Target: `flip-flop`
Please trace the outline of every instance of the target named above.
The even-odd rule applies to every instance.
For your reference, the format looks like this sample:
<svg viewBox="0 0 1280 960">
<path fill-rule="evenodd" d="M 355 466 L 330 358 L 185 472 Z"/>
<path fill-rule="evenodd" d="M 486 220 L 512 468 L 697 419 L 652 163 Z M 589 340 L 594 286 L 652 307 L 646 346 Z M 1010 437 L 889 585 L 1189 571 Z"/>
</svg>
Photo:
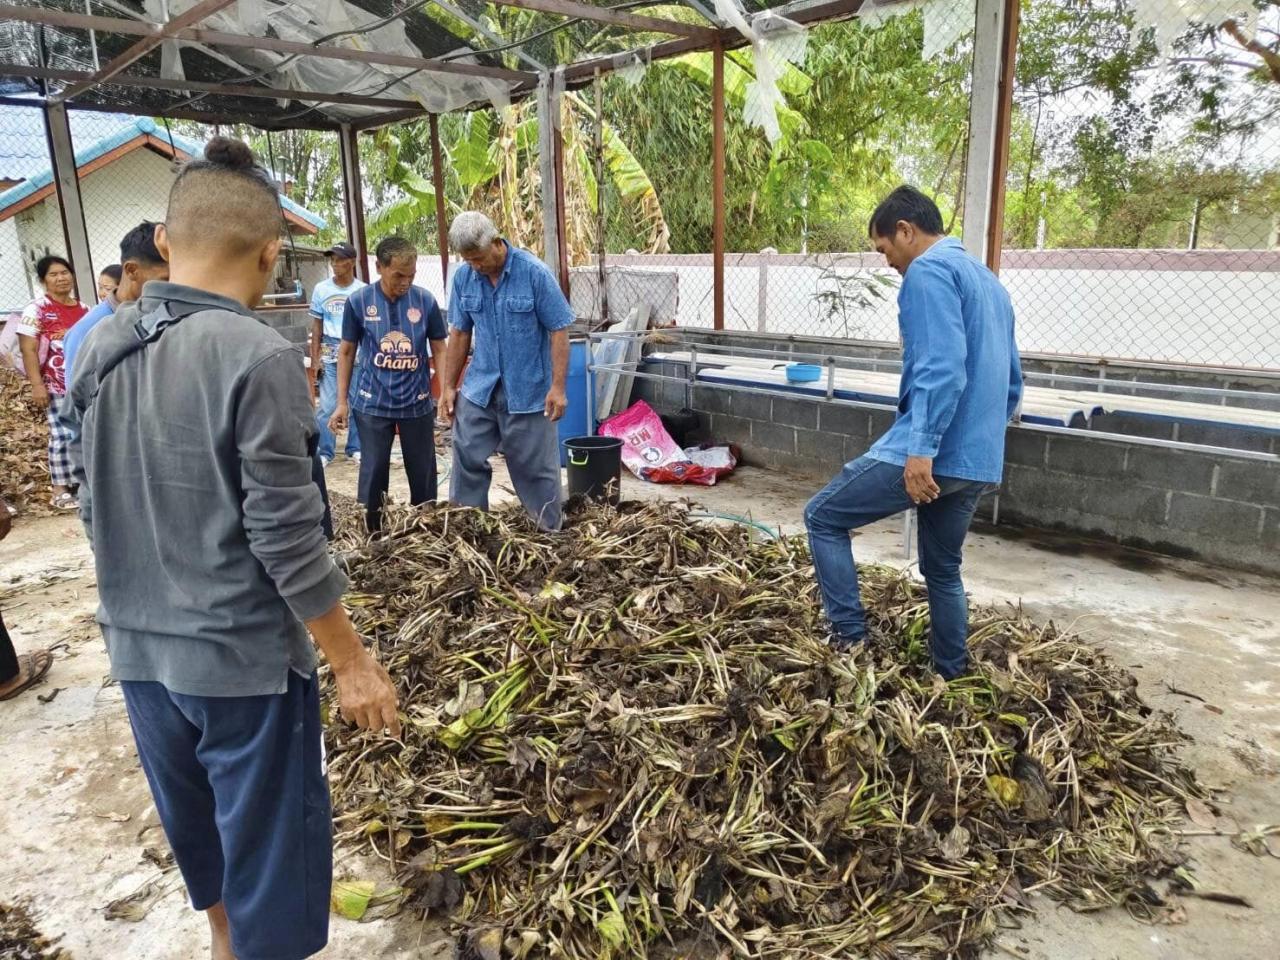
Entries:
<svg viewBox="0 0 1280 960">
<path fill-rule="evenodd" d="M 49 670 L 53 661 L 52 653 L 47 650 L 40 650 L 28 655 L 22 655 L 18 656 L 19 668 L 19 676 L 22 676 L 25 668 L 27 674 L 26 679 L 13 689 L 4 694 L 0 694 L 0 701 L 12 699 L 42 681 Z"/>
<path fill-rule="evenodd" d="M 62 493 L 51 499 L 51 506 L 59 510 L 69 511 L 78 509 L 78 502 L 75 496 L 69 493 Z"/>
</svg>

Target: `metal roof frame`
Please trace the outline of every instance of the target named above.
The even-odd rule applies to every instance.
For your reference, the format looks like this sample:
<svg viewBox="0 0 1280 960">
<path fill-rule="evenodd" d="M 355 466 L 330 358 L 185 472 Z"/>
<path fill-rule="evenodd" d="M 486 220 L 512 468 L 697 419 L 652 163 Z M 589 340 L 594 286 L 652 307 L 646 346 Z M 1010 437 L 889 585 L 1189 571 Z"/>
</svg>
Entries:
<svg viewBox="0 0 1280 960">
<path fill-rule="evenodd" d="M 272 99 L 313 105 L 300 111 L 306 120 L 296 125 L 323 129 L 347 123 L 358 129 L 374 128 L 429 113 L 419 101 L 379 93 L 419 72 L 474 78 L 502 83 L 512 100 L 532 95 L 540 79 L 561 70 L 568 85 L 575 87 L 641 58 L 646 63 L 694 51 L 741 47 L 748 42 L 737 30 L 720 25 L 703 0 L 669 0 L 696 13 L 706 25 L 631 12 L 640 2 L 600 6 L 578 0 L 489 0 L 490 4 L 567 18 L 522 40 L 486 48 L 459 37 L 469 51 L 442 56 L 422 57 L 331 44 L 236 34 L 200 26 L 204 19 L 232 6 L 237 0 L 204 0 L 165 24 L 78 12 L 40 4 L 0 3 L 0 24 L 6 21 L 140 38 L 109 62 L 92 71 L 67 70 L 43 65 L 0 65 L 0 77 L 63 81 L 69 85 L 46 98 L 74 109 L 129 109 L 86 100 L 83 95 L 102 87 L 122 87 L 166 91 L 189 91 L 197 96 L 139 111 L 151 115 L 199 119 L 234 116 L 237 109 L 213 107 L 220 93 L 230 98 Z M 135 75 L 127 69 L 170 40 L 201 45 L 196 49 L 263 50 L 288 55 L 286 62 L 255 72 L 248 68 L 243 80 L 224 83 Z M 673 39 L 585 60 L 545 66 L 524 49 L 526 43 L 586 20 L 629 34 L 667 34 Z M 411 73 L 398 77 L 388 74 L 386 84 L 374 93 L 301 89 L 262 81 L 294 59 L 307 57 L 406 69 Z M 802 0 L 774 7 L 772 11 L 805 24 L 853 16 L 866 0 Z M 456 3 L 442 2 L 440 7 L 489 42 L 502 39 Z M 353 119 L 324 114 L 317 104 L 377 109 L 378 113 Z M 507 51 L 542 70 L 518 70 L 492 64 L 492 57 Z M 416 1 L 392 15 L 396 20 L 421 9 L 425 4 Z M 489 63 L 458 62 L 458 55 L 490 59 Z M 210 103 L 210 110 L 188 110 L 194 101 Z"/>
</svg>

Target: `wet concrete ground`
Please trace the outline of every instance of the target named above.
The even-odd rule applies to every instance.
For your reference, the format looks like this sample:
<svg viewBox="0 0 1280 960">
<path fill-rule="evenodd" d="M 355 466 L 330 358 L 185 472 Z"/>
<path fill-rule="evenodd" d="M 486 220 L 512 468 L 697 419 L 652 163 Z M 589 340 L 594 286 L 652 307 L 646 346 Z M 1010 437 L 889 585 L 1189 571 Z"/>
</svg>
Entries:
<svg viewBox="0 0 1280 960">
<path fill-rule="evenodd" d="M 186 960 L 207 956 L 205 923 L 187 907 L 178 881 L 141 859 L 145 847 L 163 843 L 144 778 L 138 766 L 119 690 L 107 682 L 108 663 L 93 617 L 96 599 L 92 560 L 75 518 L 63 516 L 20 521 L 0 549 L 0 605 L 19 650 L 55 646 L 57 659 L 42 688 L 0 706 L 0 831 L 6 847 L 0 866 L 3 899 L 31 896 L 47 933 L 65 935 L 65 943 L 80 960 Z M 1134 671 L 1150 704 L 1174 712 L 1195 741 L 1186 752 L 1203 781 L 1223 789 L 1221 826 L 1230 829 L 1280 821 L 1280 583 L 1037 532 L 976 528 L 966 554 L 966 584 L 977 603 L 1020 604 L 1030 615 L 1068 625 Z M 1280 934 L 1280 859 L 1252 857 L 1233 848 L 1225 835 L 1188 837 L 1202 889 L 1246 896 L 1252 908 L 1186 899 L 1184 924 L 1145 926 L 1116 910 L 1080 916 L 1037 897 L 1038 914 L 1001 936 L 997 954 L 1036 960 L 1239 960 L 1276 956 Z M 660 488 L 625 479 L 627 497 L 688 497 L 708 511 L 745 516 L 787 532 L 798 532 L 804 501 L 821 483 L 811 479 L 747 468 L 716 488 Z M 444 958 L 451 952 L 437 928 L 403 917 L 364 925 L 335 919 L 326 958 Z M 863 531 L 853 542 L 859 559 L 904 565 L 902 520 L 890 520 Z M 153 882 L 154 900 L 140 922 L 103 919 L 102 906 Z M 386 876 L 378 863 L 340 850 L 337 874 L 373 879 Z M 355 466 L 340 459 L 328 471 L 333 490 L 354 494 Z M 495 500 L 509 495 L 501 468 L 495 476 Z M 397 477 L 392 490 L 404 496 L 403 477 Z"/>
</svg>

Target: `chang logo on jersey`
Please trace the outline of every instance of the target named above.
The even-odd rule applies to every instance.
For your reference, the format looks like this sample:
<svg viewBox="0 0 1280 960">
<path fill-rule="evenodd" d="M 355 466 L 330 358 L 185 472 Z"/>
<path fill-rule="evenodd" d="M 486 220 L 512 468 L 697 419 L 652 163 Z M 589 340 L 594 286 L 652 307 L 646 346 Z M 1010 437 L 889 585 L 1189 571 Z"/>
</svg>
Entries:
<svg viewBox="0 0 1280 960">
<path fill-rule="evenodd" d="M 420 365 L 420 358 L 413 353 L 413 344 L 411 339 L 403 333 L 393 330 L 383 335 L 379 343 L 379 351 L 373 358 L 374 366 L 381 369 L 400 371 L 416 371 Z"/>
</svg>

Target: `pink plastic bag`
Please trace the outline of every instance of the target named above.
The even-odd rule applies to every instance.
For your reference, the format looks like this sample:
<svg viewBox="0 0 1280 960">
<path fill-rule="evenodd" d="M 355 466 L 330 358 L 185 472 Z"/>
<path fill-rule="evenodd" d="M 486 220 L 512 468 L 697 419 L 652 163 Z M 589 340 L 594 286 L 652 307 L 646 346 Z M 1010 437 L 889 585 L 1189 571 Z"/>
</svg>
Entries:
<svg viewBox="0 0 1280 960">
<path fill-rule="evenodd" d="M 649 482 L 664 483 L 712 485 L 736 466 L 736 458 L 730 453 L 727 459 L 714 459 L 711 466 L 692 460 L 668 434 L 656 412 L 645 401 L 638 401 L 629 408 L 602 423 L 598 432 L 602 435 L 623 440 L 622 461 L 634 475 Z"/>
</svg>

